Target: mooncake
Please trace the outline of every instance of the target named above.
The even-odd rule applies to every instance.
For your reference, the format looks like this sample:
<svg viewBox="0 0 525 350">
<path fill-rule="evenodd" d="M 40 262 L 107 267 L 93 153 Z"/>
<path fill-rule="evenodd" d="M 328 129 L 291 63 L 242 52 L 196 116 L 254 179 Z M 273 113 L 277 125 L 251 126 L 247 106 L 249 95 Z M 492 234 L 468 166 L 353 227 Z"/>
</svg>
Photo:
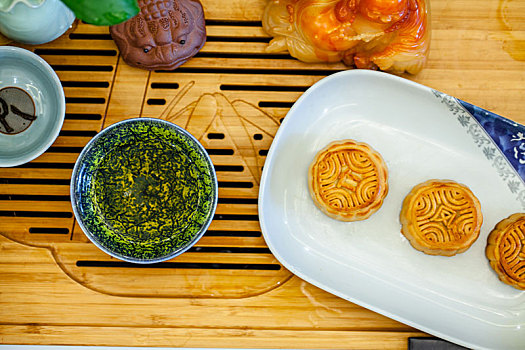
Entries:
<svg viewBox="0 0 525 350">
<path fill-rule="evenodd" d="M 342 221 L 357 221 L 367 219 L 381 207 L 384 199 L 388 192 L 388 173 L 386 165 L 380 154 L 365 143 L 357 142 L 353 140 L 334 141 L 317 153 L 309 168 L 308 178 L 310 194 L 316 206 L 324 213 L 330 217 Z"/>
<path fill-rule="evenodd" d="M 401 231 L 414 248 L 427 254 L 434 255 L 452 256 L 466 251 L 478 238 L 483 221 L 480 202 L 468 187 L 451 180 L 438 180 L 432 179 L 415 186 L 405 198 L 403 202 L 400 214 L 400 220 L 402 227 Z"/>
<path fill-rule="evenodd" d="M 502 282 L 521 290 L 525 290 L 525 213 L 516 213 L 499 222 L 491 232 L 488 237 L 487 244 L 485 252 L 491 266 L 495 271 Z"/>
</svg>

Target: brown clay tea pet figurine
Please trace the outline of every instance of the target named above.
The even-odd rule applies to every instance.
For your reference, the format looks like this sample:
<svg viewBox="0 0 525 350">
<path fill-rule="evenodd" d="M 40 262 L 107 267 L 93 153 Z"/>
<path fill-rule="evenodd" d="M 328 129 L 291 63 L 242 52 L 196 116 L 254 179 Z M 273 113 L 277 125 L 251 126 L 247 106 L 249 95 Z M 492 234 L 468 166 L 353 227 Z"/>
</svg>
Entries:
<svg viewBox="0 0 525 350">
<path fill-rule="evenodd" d="M 198 0 L 138 0 L 140 11 L 138 15 L 123 23 L 109 27 L 113 39 L 118 47 L 125 62 L 131 66 L 149 70 L 161 69 L 166 70 L 173 70 L 195 55 L 204 45 L 206 38 L 206 33 L 203 9 Z"/>
<path fill-rule="evenodd" d="M 401 232 L 409 241 L 414 248 L 430 255 L 452 256 L 466 251 L 478 238 L 483 221 L 480 202 L 468 187 L 451 180 L 437 180 L 433 179 L 422 183 L 414 187 L 404 199 L 400 216 L 402 227 Z"/>
<path fill-rule="evenodd" d="M 414 74 L 420 71 L 424 64 L 428 55 L 430 40 L 429 15 L 425 0 L 269 0 L 263 16 L 263 27 L 267 33 L 274 37 L 267 48 L 268 52 L 288 52 L 294 57 L 305 62 L 333 62 L 342 61 L 348 65 L 353 65 L 358 68 L 378 69 L 395 73 L 408 72 Z"/>
</svg>

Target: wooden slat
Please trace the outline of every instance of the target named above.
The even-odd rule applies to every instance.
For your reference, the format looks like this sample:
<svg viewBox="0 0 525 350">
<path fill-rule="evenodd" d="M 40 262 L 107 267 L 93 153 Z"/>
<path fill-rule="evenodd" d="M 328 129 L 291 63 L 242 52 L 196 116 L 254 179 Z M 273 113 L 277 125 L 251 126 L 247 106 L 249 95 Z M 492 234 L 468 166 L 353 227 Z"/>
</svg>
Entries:
<svg viewBox="0 0 525 350">
<path fill-rule="evenodd" d="M 55 212 L 72 212 L 71 204 L 70 202 L 56 201 L 35 201 L 13 200 L 8 201 L 0 201 L 0 211 L 32 211 Z"/>
<path fill-rule="evenodd" d="M 254 186 L 251 188 L 235 188 L 219 187 L 219 197 L 224 198 L 257 198 L 258 192 L 259 191 L 258 186 Z"/>
<path fill-rule="evenodd" d="M 47 218 L 43 221 L 41 218 L 33 217 L 9 217 L 2 220 L 2 228 L 8 231 L 10 230 L 25 231 L 19 228 L 26 227 L 42 227 L 46 228 L 65 227 L 71 227 L 72 222 L 73 218 Z"/>
<path fill-rule="evenodd" d="M 30 245 L 40 247 L 51 247 L 55 244 L 62 242 L 70 242 L 71 230 L 73 223 L 73 218 L 63 218 L 49 217 L 47 214 L 44 218 L 40 217 L 25 217 L 21 216 L 11 217 L 1 217 L 2 225 L 0 229 L 0 235 L 16 242 L 30 242 Z M 30 230 L 36 232 L 31 234 Z"/>
<path fill-rule="evenodd" d="M 26 342 L 32 344 L 50 343 L 58 345 L 67 345 L 71 343 L 66 340 L 73 337 L 81 344 L 91 345 L 119 346 L 120 342 L 111 335 L 115 333 L 126 334 L 128 341 L 127 346 L 141 346 L 146 343 L 170 347 L 214 347 L 218 344 L 228 343 L 235 338 L 235 347 L 249 347 L 254 344 L 269 348 L 294 348 L 301 342 L 301 348 L 321 348 L 348 349 L 348 343 L 360 349 L 401 349 L 406 347 L 408 337 L 424 336 L 419 332 L 374 332 L 374 336 L 370 338 L 370 332 L 360 331 L 319 331 L 314 333 L 306 331 L 282 330 L 265 331 L 261 330 L 227 330 L 184 328 L 152 328 L 140 329 L 128 327 L 122 327 L 110 329 L 102 327 L 62 326 L 61 327 L 41 325 L 31 326 L 25 325 L 21 326 L 0 326 L 0 336 L 7 342 L 13 344 L 21 344 L 17 335 L 22 335 Z"/>
<path fill-rule="evenodd" d="M 196 246 L 217 247 L 240 247 L 238 246 L 247 247 L 256 247 L 265 248 L 266 244 L 263 238 L 261 237 L 215 237 L 205 236 L 200 239 Z"/>
<path fill-rule="evenodd" d="M 38 195 L 51 195 L 58 196 L 69 195 L 69 185 L 48 185 L 44 186 L 40 185 L 36 185 L 4 184 L 0 184 L 0 195 L 23 195 L 27 194 Z"/>
<path fill-rule="evenodd" d="M 96 132 L 100 131 L 100 130 L 102 126 L 102 120 L 80 120 L 82 119 L 76 120 L 66 119 L 63 124 L 62 130 L 79 131 L 96 131 Z"/>
<path fill-rule="evenodd" d="M 109 28 L 106 26 L 96 26 L 88 24 L 86 24 L 82 22 L 77 20 L 75 24 L 76 26 L 74 33 L 83 34 L 109 34 Z"/>
<path fill-rule="evenodd" d="M 109 96 L 109 88 L 85 88 L 69 87 L 65 87 L 64 92 L 66 97 L 71 97 L 94 98 L 102 98 L 107 99 Z"/>
<path fill-rule="evenodd" d="M 116 57 L 117 51 L 113 50 L 115 52 L 115 56 L 106 56 L 90 55 L 88 56 L 79 54 L 75 55 L 56 55 L 42 54 L 41 57 L 45 59 L 50 65 L 84 65 L 88 64 L 94 66 L 107 66 L 116 64 L 117 56 Z"/>
<path fill-rule="evenodd" d="M 214 220 L 210 225 L 209 230 L 216 230 L 225 231 L 229 230 L 234 231 L 260 231 L 259 223 L 256 221 L 244 221 L 222 220 Z"/>
<path fill-rule="evenodd" d="M 72 171 L 71 169 L 57 169 L 35 168 L 8 168 L 0 170 L 0 176 L 3 178 L 7 178 L 32 179 L 70 179 Z"/>
<path fill-rule="evenodd" d="M 203 5 L 205 18 L 226 21 L 260 21 L 262 10 L 267 0 L 255 0 L 251 1 L 235 0 L 230 1 L 227 6 L 220 2 L 207 0 L 202 2 Z M 231 10 L 235 8 L 235 12 Z"/>
<path fill-rule="evenodd" d="M 266 38 L 270 39 L 269 35 L 259 26 L 241 26 L 243 27 L 235 26 L 230 26 L 226 25 L 210 25 L 206 26 L 207 37 L 223 37 L 240 38 Z"/>
<path fill-rule="evenodd" d="M 238 99 L 257 105 L 257 102 L 262 100 L 279 101 L 295 102 L 302 92 L 273 91 L 246 91 L 250 89 L 247 87 L 245 91 L 224 91 L 219 89 L 226 97 L 232 101 Z M 166 98 L 166 92 L 161 89 L 151 89 L 148 92 L 147 98 Z M 213 84 L 214 87 L 220 86 L 222 84 Z M 202 82 L 204 86 L 205 82 Z"/>
<path fill-rule="evenodd" d="M 68 103 L 66 106 L 66 113 L 73 114 L 82 114 L 86 113 L 89 114 L 104 115 L 106 110 L 106 105 L 104 104 L 94 104 L 74 103 Z"/>
<path fill-rule="evenodd" d="M 39 45 L 39 48 L 46 49 L 69 49 L 82 50 L 86 49 L 107 50 L 115 50 L 117 45 L 111 40 L 71 40 L 68 38 L 63 36 L 54 41 L 45 44 Z"/>
<path fill-rule="evenodd" d="M 52 146 L 55 147 L 84 147 L 91 139 L 91 137 L 87 136 L 86 137 L 78 136 L 59 136 L 53 144 Z"/>
<path fill-rule="evenodd" d="M 112 81 L 114 73 L 113 71 L 77 71 L 57 70 L 56 72 L 61 81 Z M 111 67 L 109 66 L 103 65 L 106 67 Z M 86 64 L 90 64 L 87 61 Z"/>
<path fill-rule="evenodd" d="M 223 204 L 219 203 L 216 210 L 216 214 L 234 214 L 253 215 L 257 215 L 258 211 L 257 210 L 257 205 L 255 204 L 252 205 L 248 204 Z"/>
<path fill-rule="evenodd" d="M 264 53 L 268 43 L 239 42 L 232 42 L 224 41 L 222 42 L 207 42 L 201 50 L 202 53 L 235 53 L 242 52 L 245 54 L 260 53 Z"/>
<path fill-rule="evenodd" d="M 72 164 L 75 163 L 79 155 L 78 153 L 62 153 L 46 152 L 31 162 L 36 163 L 68 163 Z M 79 129 L 74 129 L 77 130 Z"/>
<path fill-rule="evenodd" d="M 243 73 L 243 70 L 260 71 L 260 74 L 269 74 L 270 76 L 282 74 L 289 74 L 290 70 L 303 72 L 307 73 L 309 71 L 319 75 L 327 75 L 323 72 L 335 72 L 344 69 L 348 69 L 348 67 L 342 64 L 307 64 L 291 58 L 273 59 L 266 59 L 262 56 L 259 58 L 238 58 L 234 57 L 230 58 L 216 57 L 195 57 L 187 61 L 181 71 L 183 72 L 188 68 L 213 68 L 221 70 L 232 70 L 230 74 Z M 177 74 L 177 70 L 173 72 L 165 72 L 160 74 Z M 321 73 L 317 72 L 324 71 Z"/>
<path fill-rule="evenodd" d="M 209 263 L 232 264 L 279 264 L 271 253 L 258 253 L 252 254 L 239 252 L 237 253 L 217 253 L 213 252 L 207 253 L 200 253 L 192 250 L 174 258 L 174 261 L 178 263 Z M 77 243 L 73 242 L 65 245 L 57 246 L 61 253 L 61 259 L 64 263 L 73 264 L 78 260 L 114 261 L 115 260 L 91 243 Z M 158 271 L 161 275 L 165 277 L 164 272 Z M 134 278 L 132 274 L 129 278 Z"/>
<path fill-rule="evenodd" d="M 243 74 L 242 71 L 234 74 L 224 74 L 220 76 L 214 73 L 208 73 L 205 71 L 199 73 L 199 82 L 208 82 L 214 85 L 234 85 L 257 86 L 266 86 L 270 87 L 274 86 L 278 88 L 283 87 L 298 87 L 305 88 L 309 87 L 325 76 L 314 76 L 308 75 L 308 71 L 305 71 L 304 74 L 298 75 L 278 74 L 278 79 L 271 79 L 268 75 L 260 74 Z M 156 91 L 168 91 L 176 93 L 181 88 L 190 82 L 195 80 L 195 73 L 186 73 L 184 71 L 177 73 L 152 73 L 150 83 L 178 83 L 181 87 L 178 89 L 150 89 L 149 93 Z"/>
</svg>

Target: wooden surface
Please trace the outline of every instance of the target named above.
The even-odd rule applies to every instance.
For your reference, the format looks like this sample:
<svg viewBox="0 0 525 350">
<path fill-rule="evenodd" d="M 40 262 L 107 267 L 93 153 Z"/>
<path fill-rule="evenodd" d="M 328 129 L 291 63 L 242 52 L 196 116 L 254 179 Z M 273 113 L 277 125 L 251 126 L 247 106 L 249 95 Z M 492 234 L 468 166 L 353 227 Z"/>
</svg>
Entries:
<svg viewBox="0 0 525 350">
<path fill-rule="evenodd" d="M 427 335 L 412 328 L 331 295 L 295 277 L 272 256 L 262 237 L 257 216 L 257 198 L 260 170 L 275 133 L 293 102 L 311 85 L 328 74 L 346 68 L 341 65 L 316 65 L 300 63 L 286 55 L 268 55 L 263 52 L 270 38 L 262 30 L 260 20 L 265 0 L 236 0 L 228 2 L 204 0 L 208 36 L 207 43 L 198 55 L 173 72 L 148 72 L 128 67 L 120 58 L 106 27 L 96 27 L 79 23 L 74 30 L 51 43 L 28 48 L 40 55 L 54 67 L 63 83 L 67 101 L 67 115 L 61 134 L 49 151 L 29 164 L 14 168 L 0 169 L 0 344 L 52 344 L 197 347 L 272 347 L 388 349 L 406 349 L 408 337 Z M 83 146 L 102 128 L 123 119 L 138 116 L 158 117 L 176 122 L 195 134 L 210 152 L 217 171 L 220 187 L 217 214 L 208 231 L 192 250 L 164 264 L 139 268 L 108 257 L 88 241 L 74 219 L 69 199 L 69 180 L 74 163 Z M 408 78 L 525 124 L 525 2 L 518 0 L 432 0 L 432 42 L 428 64 L 419 75 Z"/>
</svg>

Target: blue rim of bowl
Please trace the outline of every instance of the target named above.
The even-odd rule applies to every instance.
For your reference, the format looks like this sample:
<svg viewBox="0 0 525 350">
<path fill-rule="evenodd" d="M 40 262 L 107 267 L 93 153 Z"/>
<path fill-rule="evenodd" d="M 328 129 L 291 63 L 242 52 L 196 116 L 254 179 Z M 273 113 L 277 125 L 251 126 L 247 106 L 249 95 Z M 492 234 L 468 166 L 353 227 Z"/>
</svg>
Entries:
<svg viewBox="0 0 525 350">
<path fill-rule="evenodd" d="M 35 159 L 48 150 L 50 146 L 54 143 L 60 132 L 64 121 L 66 107 L 65 96 L 61 82 L 56 73 L 46 61 L 36 54 L 28 50 L 13 46 L 0 46 L 0 56 L 5 52 L 15 52 L 24 56 L 37 63 L 38 66 L 45 70 L 53 84 L 57 87 L 56 91 L 58 96 L 58 105 L 57 122 L 56 126 L 48 136 L 47 142 L 40 147 L 34 152 L 29 154 L 25 157 L 15 162 L 1 162 L 0 167 L 13 167 L 27 163 Z"/>
<path fill-rule="evenodd" d="M 218 183 L 216 173 L 213 164 L 209 155 L 202 144 L 191 134 L 186 130 L 176 124 L 157 118 L 138 117 L 120 121 L 109 126 L 102 130 L 89 141 L 83 149 L 77 159 L 72 173 L 70 187 L 70 194 L 71 202 L 75 218 L 82 230 L 92 243 L 108 255 L 127 262 L 141 264 L 150 264 L 162 262 L 173 258 L 185 252 L 193 246 L 204 235 L 212 221 L 215 213 L 218 200 Z M 199 231 L 187 245 L 165 256 L 147 260 L 134 258 L 115 253 L 102 245 L 97 240 L 84 224 L 80 214 L 75 203 L 77 199 L 75 190 L 78 184 L 77 179 L 79 171 L 82 161 L 93 145 L 101 136 L 109 132 L 120 125 L 130 123 L 145 122 L 154 122 L 166 125 L 187 137 L 191 140 L 198 146 L 208 163 L 213 184 L 214 193 L 210 212 L 208 218 Z"/>
</svg>

